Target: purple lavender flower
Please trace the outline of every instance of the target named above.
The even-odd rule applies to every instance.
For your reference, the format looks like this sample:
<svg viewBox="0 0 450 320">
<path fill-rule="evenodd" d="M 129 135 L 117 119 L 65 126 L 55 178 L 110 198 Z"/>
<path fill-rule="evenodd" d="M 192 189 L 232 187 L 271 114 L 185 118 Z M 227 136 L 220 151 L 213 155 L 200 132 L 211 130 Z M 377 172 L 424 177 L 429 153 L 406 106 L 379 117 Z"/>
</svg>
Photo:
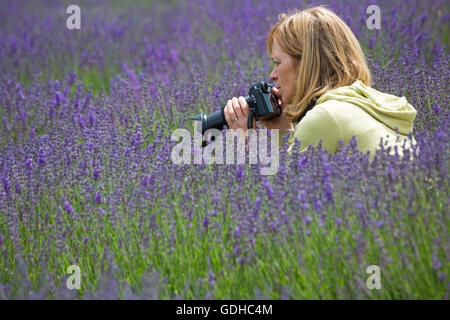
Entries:
<svg viewBox="0 0 450 320">
<path fill-rule="evenodd" d="M 442 268 L 442 265 L 439 259 L 436 255 L 437 254 L 433 254 L 432 257 L 432 266 L 433 270 L 438 270 Z"/>
<path fill-rule="evenodd" d="M 210 221 L 208 217 L 209 216 L 205 216 L 203 220 L 202 224 L 206 231 L 208 230 L 209 223 Z"/>
<path fill-rule="evenodd" d="M 239 226 L 236 226 L 235 230 L 233 232 L 233 237 L 237 239 L 241 237 L 241 231 Z"/>
<path fill-rule="evenodd" d="M 102 196 L 100 191 L 97 191 L 94 198 L 94 202 L 98 204 L 102 202 Z"/>
<path fill-rule="evenodd" d="M 303 220 L 306 225 L 310 224 L 312 221 L 312 217 L 308 216 L 304 216 L 306 217 L 303 217 Z"/>
<path fill-rule="evenodd" d="M 67 201 L 64 201 L 63 205 L 63 209 L 68 213 L 70 214 L 74 212 L 73 208 L 72 207 L 70 202 L 66 200 Z"/>
</svg>

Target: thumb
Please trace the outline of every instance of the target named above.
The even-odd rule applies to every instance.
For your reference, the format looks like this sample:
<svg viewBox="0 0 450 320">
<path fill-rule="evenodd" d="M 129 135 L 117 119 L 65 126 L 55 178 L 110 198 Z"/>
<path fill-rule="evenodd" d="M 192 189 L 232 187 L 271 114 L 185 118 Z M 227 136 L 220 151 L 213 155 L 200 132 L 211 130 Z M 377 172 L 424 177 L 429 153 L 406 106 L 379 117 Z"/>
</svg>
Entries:
<svg viewBox="0 0 450 320">
<path fill-rule="evenodd" d="M 274 96 L 280 97 L 280 93 L 278 88 L 274 87 L 272 87 L 272 92 L 276 95 Z"/>
<path fill-rule="evenodd" d="M 277 99 L 277 101 L 281 108 L 282 104 L 281 95 L 279 91 L 276 87 L 272 87 L 272 91 L 274 95 Z"/>
</svg>

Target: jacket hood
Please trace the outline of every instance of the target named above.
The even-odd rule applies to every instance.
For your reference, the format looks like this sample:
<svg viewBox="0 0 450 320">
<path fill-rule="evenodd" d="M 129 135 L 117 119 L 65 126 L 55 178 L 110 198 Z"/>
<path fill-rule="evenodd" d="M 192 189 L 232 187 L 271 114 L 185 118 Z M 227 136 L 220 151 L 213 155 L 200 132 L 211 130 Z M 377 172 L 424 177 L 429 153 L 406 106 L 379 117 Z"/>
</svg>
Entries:
<svg viewBox="0 0 450 320">
<path fill-rule="evenodd" d="M 330 90 L 319 97 L 316 104 L 319 104 L 329 100 L 336 100 L 350 103 L 360 107 L 370 114 L 375 118 L 393 130 L 397 127 L 400 134 L 407 135 L 412 131 L 413 123 L 417 113 L 416 109 L 412 105 L 408 103 L 405 97 L 398 97 L 394 95 L 383 93 L 365 85 L 359 79 L 351 85 Z"/>
</svg>

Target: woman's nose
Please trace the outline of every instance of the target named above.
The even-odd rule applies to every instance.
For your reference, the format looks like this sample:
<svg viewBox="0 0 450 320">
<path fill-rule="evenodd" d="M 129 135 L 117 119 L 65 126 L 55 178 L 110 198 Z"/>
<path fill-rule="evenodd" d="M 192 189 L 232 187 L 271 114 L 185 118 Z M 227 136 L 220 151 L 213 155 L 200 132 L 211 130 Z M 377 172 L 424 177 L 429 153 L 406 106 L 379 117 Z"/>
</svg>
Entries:
<svg viewBox="0 0 450 320">
<path fill-rule="evenodd" d="M 274 73 L 274 69 L 269 76 L 269 77 L 272 81 L 276 81 L 277 80 L 277 76 L 275 72 Z"/>
</svg>

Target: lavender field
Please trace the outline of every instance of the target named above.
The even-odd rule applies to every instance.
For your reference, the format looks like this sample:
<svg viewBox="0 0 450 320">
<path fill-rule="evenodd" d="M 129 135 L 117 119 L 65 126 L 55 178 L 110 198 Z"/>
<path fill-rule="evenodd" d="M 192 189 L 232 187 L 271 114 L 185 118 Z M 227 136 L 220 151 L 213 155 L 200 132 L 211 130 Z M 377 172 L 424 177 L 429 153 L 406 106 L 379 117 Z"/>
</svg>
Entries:
<svg viewBox="0 0 450 320">
<path fill-rule="evenodd" d="M 362 45 L 377 90 L 405 97 L 418 110 L 413 133 L 417 144 L 401 158 L 383 147 L 372 159 L 357 150 L 357 140 L 341 147 L 335 156 L 312 146 L 306 153 L 293 153 L 287 162 L 287 143 L 282 146 L 279 172 L 271 176 L 260 175 L 260 165 L 176 165 L 171 160 L 173 130 L 194 127 L 188 116 L 218 110 L 230 97 L 245 95 L 253 81 L 267 81 L 272 65 L 266 52 L 265 39 L 280 12 L 308 7 L 309 2 L 296 0 L 264 1 L 251 0 L 127 1 L 46 1 L 5 0 L 0 2 L 0 299 L 449 299 L 450 256 L 449 235 L 449 74 L 449 1 L 430 1 L 358 0 L 313 2 L 326 5 L 348 24 Z M 381 30 L 366 28 L 366 8 L 373 3 L 381 8 Z M 81 7 L 81 30 L 68 30 L 66 8 L 73 3 Z M 381 273 L 381 289 L 368 289 L 366 267 L 377 264 Z M 78 265 L 81 271 L 80 290 L 67 288 L 69 265 Z"/>
</svg>

